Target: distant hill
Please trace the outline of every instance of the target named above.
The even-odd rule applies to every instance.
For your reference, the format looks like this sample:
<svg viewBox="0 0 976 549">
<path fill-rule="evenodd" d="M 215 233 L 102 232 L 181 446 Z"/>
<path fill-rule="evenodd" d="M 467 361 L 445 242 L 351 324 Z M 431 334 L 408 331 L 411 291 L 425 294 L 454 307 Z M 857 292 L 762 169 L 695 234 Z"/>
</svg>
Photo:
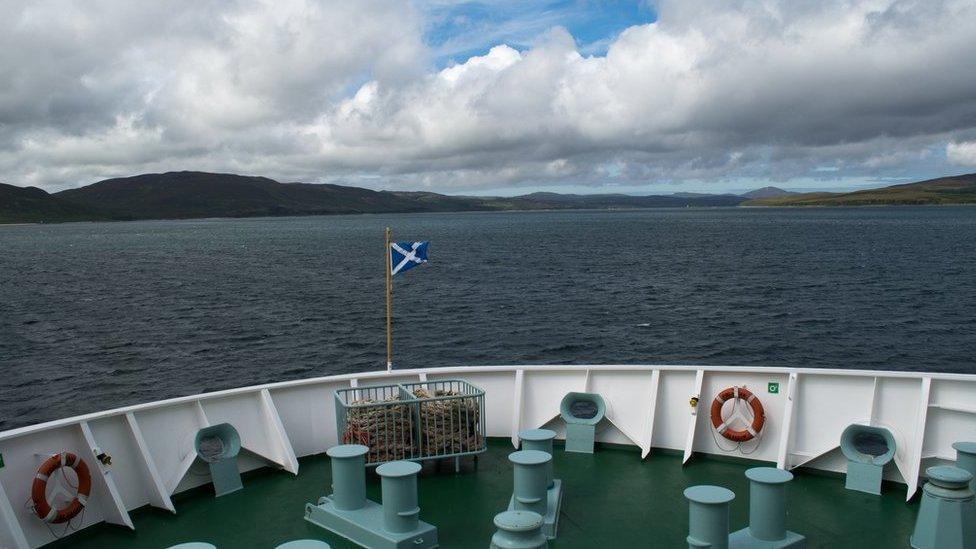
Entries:
<svg viewBox="0 0 976 549">
<path fill-rule="evenodd" d="M 103 219 L 104 217 L 84 207 L 67 202 L 35 187 L 21 187 L 0 183 L 0 223 L 33 223 L 53 220 L 60 221 L 74 221 Z"/>
<path fill-rule="evenodd" d="M 731 195 L 716 195 L 704 194 L 693 196 L 659 195 L 638 196 L 615 194 L 583 195 L 539 192 L 518 197 L 545 206 L 549 209 L 564 207 L 594 209 L 623 209 L 673 207 L 709 207 L 736 206 L 743 201 L 742 197 Z"/>
<path fill-rule="evenodd" d="M 742 204 L 748 206 L 844 206 L 891 205 L 958 204 L 969 204 L 976 203 L 976 173 L 958 176 L 946 177 L 914 183 L 896 185 L 877 189 L 864 190 L 845 193 L 809 193 L 749 200 Z"/>
<path fill-rule="evenodd" d="M 745 195 L 686 193 L 667 195 L 634 196 L 622 194 L 581 195 L 540 192 L 514 197 L 452 196 L 428 192 L 377 191 L 361 188 L 329 184 L 283 183 L 264 177 L 185 171 L 143 175 L 106 180 L 83 187 L 50 194 L 38 188 L 0 184 L 0 223 L 55 222 L 93 220 L 183 219 L 210 217 L 238 217 L 384 213 L 521 210 L 596 209 L 629 209 L 675 207 L 771 206 L 976 203 L 976 174 L 946 178 L 851 193 L 816 193 L 798 194 L 772 187 L 751 191 Z"/>
<path fill-rule="evenodd" d="M 771 186 L 767 186 L 741 194 L 740 196 L 750 199 L 771 198 L 798 194 L 798 193 Z"/>
</svg>

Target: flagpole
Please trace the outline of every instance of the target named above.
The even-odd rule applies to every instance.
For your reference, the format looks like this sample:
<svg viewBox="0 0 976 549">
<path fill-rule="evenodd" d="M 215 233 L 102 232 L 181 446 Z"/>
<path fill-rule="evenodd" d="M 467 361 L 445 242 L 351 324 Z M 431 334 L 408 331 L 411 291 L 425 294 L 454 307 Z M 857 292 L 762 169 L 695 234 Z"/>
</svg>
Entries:
<svg viewBox="0 0 976 549">
<path fill-rule="evenodd" d="M 392 283 L 391 260 L 391 242 L 392 234 L 391 229 L 387 227 L 385 233 L 385 254 L 386 294 L 386 335 L 387 357 L 387 370 L 392 372 Z"/>
</svg>

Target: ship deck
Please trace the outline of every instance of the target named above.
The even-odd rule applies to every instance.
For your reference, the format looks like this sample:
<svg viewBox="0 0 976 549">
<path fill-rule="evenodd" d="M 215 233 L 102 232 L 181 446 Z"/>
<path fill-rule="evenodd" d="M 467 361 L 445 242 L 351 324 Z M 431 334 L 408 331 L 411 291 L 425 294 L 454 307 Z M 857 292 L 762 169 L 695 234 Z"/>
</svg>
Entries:
<svg viewBox="0 0 976 549">
<path fill-rule="evenodd" d="M 695 484 L 717 484 L 733 490 L 737 496 L 731 507 L 731 530 L 748 525 L 748 485 L 743 472 L 755 463 L 696 455 L 683 467 L 680 456 L 656 451 L 642 461 L 637 449 L 601 446 L 594 455 L 568 454 L 557 447 L 555 454 L 556 477 L 563 479 L 564 495 L 557 539 L 550 543 L 551 548 L 634 547 L 684 547 L 688 524 L 688 509 L 682 489 Z M 147 507 L 132 512 L 135 530 L 104 524 L 87 529 L 49 547 L 158 549 L 186 541 L 207 541 L 221 548 L 272 548 L 286 541 L 305 538 L 323 539 L 337 549 L 357 546 L 303 520 L 304 505 L 326 494 L 331 483 L 329 460 L 324 454 L 301 459 L 299 476 L 267 468 L 244 475 L 244 490 L 215 499 L 209 484 L 174 497 L 177 514 Z M 789 490 L 788 528 L 806 536 L 810 548 L 907 547 L 917 511 L 917 499 L 905 504 L 903 485 L 885 483 L 881 497 L 845 490 L 842 476 L 798 470 Z M 452 460 L 426 463 L 419 482 L 421 519 L 437 526 L 442 548 L 485 548 L 493 531 L 492 517 L 506 507 L 512 488 L 512 470 L 506 456 L 513 450 L 509 440 L 491 439 L 488 450 L 476 461 L 465 457 L 460 474 L 455 474 Z M 368 497 L 380 501 L 380 479 L 371 472 L 367 477 Z"/>
</svg>

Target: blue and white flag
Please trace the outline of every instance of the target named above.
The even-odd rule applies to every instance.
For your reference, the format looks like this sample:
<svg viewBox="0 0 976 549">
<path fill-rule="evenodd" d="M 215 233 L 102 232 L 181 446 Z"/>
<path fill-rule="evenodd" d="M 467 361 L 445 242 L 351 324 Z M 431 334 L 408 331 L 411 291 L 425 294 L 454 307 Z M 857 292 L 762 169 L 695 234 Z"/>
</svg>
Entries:
<svg viewBox="0 0 976 549">
<path fill-rule="evenodd" d="M 390 256 L 391 274 L 394 275 L 410 269 L 428 261 L 428 241 L 423 241 L 419 242 L 391 242 Z"/>
</svg>

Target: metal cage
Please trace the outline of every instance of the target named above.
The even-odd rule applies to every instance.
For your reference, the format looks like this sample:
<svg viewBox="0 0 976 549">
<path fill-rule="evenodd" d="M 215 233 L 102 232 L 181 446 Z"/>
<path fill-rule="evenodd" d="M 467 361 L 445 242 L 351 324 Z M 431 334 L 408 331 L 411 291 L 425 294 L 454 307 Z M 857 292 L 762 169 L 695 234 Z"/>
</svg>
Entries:
<svg viewBox="0 0 976 549">
<path fill-rule="evenodd" d="M 485 433 L 485 406 L 483 390 L 462 380 L 439 380 L 412 383 L 359 387 L 337 390 L 335 394 L 337 429 L 341 442 L 347 444 L 361 444 L 368 447 L 367 466 L 398 460 L 420 460 L 463 456 L 484 452 L 487 448 Z"/>
</svg>

